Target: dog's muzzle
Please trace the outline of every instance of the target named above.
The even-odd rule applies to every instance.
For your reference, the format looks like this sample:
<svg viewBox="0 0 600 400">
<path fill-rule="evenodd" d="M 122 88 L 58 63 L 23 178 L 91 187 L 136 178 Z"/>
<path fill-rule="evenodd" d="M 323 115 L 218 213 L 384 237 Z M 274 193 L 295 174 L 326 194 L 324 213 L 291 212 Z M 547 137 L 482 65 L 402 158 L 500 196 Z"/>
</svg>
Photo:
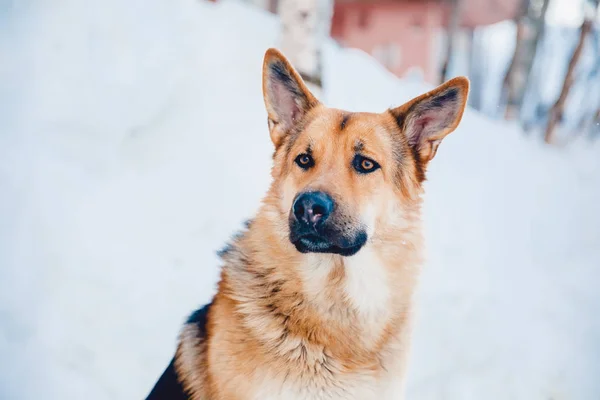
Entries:
<svg viewBox="0 0 600 400">
<path fill-rule="evenodd" d="M 303 253 L 330 253 L 348 256 L 356 254 L 366 242 L 368 234 L 362 229 L 357 229 L 354 233 L 347 229 L 340 229 L 339 226 L 345 227 L 349 224 L 337 224 L 336 219 L 340 217 L 336 213 L 336 204 L 330 195 L 321 191 L 310 191 L 299 194 L 294 201 L 289 216 L 290 240 L 295 246 L 297 250 Z"/>
</svg>

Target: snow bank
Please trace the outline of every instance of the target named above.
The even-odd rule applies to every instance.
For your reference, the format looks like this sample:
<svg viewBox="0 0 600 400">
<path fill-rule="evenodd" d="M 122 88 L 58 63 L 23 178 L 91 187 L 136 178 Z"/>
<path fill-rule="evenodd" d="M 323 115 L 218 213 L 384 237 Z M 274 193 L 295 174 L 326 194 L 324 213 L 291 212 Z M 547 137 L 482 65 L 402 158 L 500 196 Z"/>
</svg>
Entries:
<svg viewBox="0 0 600 400">
<path fill-rule="evenodd" d="M 273 17 L 229 1 L 215 5 L 194 0 L 151 0 L 49 3 L 29 0 L 1 10 L 0 53 L 7 54 L 0 68 L 0 382 L 0 399 L 49 398 L 123 399 L 144 397 L 173 353 L 178 328 L 185 316 L 212 296 L 218 272 L 215 250 L 254 212 L 269 182 L 271 149 L 261 97 L 260 70 L 264 49 L 276 44 L 278 25 Z M 422 278 L 409 385 L 410 399 L 597 399 L 600 394 L 600 295 L 596 287 L 600 279 L 600 171 L 598 147 L 581 142 L 567 149 L 546 148 L 507 125 L 467 112 L 462 127 L 445 141 L 431 167 L 425 209 L 429 261 Z M 326 103 L 340 108 L 377 111 L 402 102 L 429 88 L 396 79 L 366 55 L 356 50 L 341 50 L 331 41 L 325 50 Z"/>
</svg>

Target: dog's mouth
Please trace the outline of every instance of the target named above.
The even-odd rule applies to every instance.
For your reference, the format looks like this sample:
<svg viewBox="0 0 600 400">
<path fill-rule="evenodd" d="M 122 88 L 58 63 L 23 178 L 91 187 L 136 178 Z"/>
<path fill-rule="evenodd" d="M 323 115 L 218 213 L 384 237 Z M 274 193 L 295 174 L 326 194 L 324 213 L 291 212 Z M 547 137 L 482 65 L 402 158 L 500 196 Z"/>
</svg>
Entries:
<svg viewBox="0 0 600 400">
<path fill-rule="evenodd" d="M 300 253 L 330 253 L 345 256 L 351 256 L 357 253 L 367 241 L 367 233 L 350 218 L 344 216 L 340 208 L 335 202 L 331 195 L 323 191 L 303 191 L 296 196 L 289 213 L 290 241 Z"/>
<path fill-rule="evenodd" d="M 327 253 L 336 254 L 344 256 L 351 256 L 357 253 L 363 246 L 366 242 L 367 237 L 365 233 L 361 232 L 354 240 L 350 241 L 344 240 L 344 244 L 336 244 L 325 238 L 317 234 L 312 233 L 300 236 L 296 238 L 290 238 L 298 251 L 302 253 Z"/>
</svg>

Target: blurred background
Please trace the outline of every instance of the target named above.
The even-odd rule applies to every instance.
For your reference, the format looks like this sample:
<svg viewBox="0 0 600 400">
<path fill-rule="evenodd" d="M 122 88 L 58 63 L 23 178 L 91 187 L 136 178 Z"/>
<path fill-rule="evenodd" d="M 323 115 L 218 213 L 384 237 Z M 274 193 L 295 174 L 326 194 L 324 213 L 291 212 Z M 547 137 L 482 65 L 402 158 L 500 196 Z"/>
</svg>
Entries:
<svg viewBox="0 0 600 400">
<path fill-rule="evenodd" d="M 357 111 L 380 111 L 398 105 L 456 75 L 467 75 L 473 84 L 468 108 L 460 128 L 445 140 L 429 169 L 424 211 L 428 258 L 420 281 L 408 383 L 408 399 L 447 399 L 600 400 L 600 37 L 598 0 L 257 0 L 253 1 L 159 0 L 0 0 L 0 399 L 143 399 L 172 357 L 179 328 L 189 313 L 212 298 L 220 269 L 216 251 L 255 212 L 270 182 L 271 149 L 261 91 L 261 63 L 266 48 L 278 47 L 289 57 L 319 98 L 330 106 Z"/>
</svg>

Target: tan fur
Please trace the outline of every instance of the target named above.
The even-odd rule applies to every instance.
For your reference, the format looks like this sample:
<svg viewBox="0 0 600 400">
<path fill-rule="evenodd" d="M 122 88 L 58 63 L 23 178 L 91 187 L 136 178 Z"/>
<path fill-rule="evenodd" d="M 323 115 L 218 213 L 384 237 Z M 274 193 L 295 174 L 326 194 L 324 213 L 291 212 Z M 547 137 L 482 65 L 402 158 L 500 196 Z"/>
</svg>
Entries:
<svg viewBox="0 0 600 400">
<path fill-rule="evenodd" d="M 272 48 L 266 53 L 263 83 L 272 141 L 276 148 L 272 172 L 273 182 L 258 213 L 246 231 L 236 239 L 224 256 L 220 284 L 209 313 L 206 338 L 199 338 L 193 325 L 184 326 L 176 357 L 176 370 L 186 389 L 198 400 L 298 399 L 401 399 L 410 337 L 414 290 L 422 261 L 421 202 L 423 172 L 442 138 L 456 128 L 464 110 L 468 86 L 466 79 L 458 78 L 396 109 L 379 114 L 346 112 L 325 107 L 310 94 L 297 74 L 281 54 Z M 289 240 L 288 216 L 295 194 L 306 189 L 328 191 L 337 199 L 352 224 L 357 217 L 368 226 L 368 242 L 355 256 L 347 257 L 333 254 L 299 253 Z M 460 110 L 451 125 L 427 140 L 434 143 L 412 149 L 397 118 L 414 118 L 410 114 L 414 104 L 443 92 L 450 87 L 459 88 Z M 306 96 L 299 104 L 304 116 L 295 130 L 283 129 L 269 95 L 269 66 L 274 60 L 284 63 Z M 359 176 L 349 164 L 358 141 L 364 146 L 362 153 L 381 163 L 381 172 Z M 293 159 L 309 145 L 317 163 L 310 171 L 300 171 Z"/>
</svg>

